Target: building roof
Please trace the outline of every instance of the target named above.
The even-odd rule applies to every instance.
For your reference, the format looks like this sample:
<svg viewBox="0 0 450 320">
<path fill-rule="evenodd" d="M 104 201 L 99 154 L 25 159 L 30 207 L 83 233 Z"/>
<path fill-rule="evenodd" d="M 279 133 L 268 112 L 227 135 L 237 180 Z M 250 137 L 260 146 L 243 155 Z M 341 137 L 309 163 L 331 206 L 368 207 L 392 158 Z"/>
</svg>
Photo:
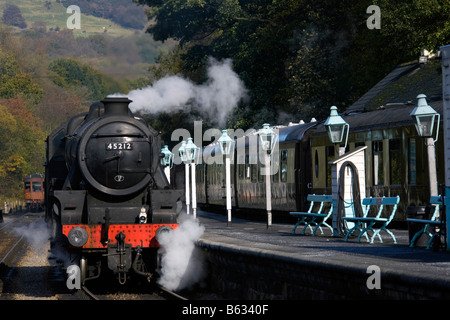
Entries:
<svg viewBox="0 0 450 320">
<path fill-rule="evenodd" d="M 354 112 L 361 112 L 373 110 L 391 103 L 404 103 L 411 102 L 415 104 L 417 95 L 422 93 L 426 95 L 427 99 L 434 99 L 437 97 L 442 97 L 442 86 L 441 63 L 441 59 L 431 59 L 425 64 L 416 62 L 406 63 L 398 66 L 384 78 L 380 81 L 365 94 L 348 108 L 345 112 L 347 114 Z"/>
</svg>

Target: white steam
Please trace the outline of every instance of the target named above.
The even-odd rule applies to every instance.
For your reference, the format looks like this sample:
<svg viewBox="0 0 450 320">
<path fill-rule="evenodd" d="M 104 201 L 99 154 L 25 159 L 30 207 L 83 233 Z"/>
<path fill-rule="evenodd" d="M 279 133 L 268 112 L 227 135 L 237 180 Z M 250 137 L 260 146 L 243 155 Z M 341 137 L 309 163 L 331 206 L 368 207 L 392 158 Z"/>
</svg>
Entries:
<svg viewBox="0 0 450 320">
<path fill-rule="evenodd" d="M 30 246 L 34 249 L 38 251 L 45 249 L 49 242 L 50 232 L 46 222 L 41 220 L 30 223 L 28 226 L 23 226 L 14 228 L 15 233 L 24 237 Z"/>
<path fill-rule="evenodd" d="M 220 62 L 210 57 L 207 73 L 208 79 L 203 85 L 196 85 L 191 81 L 180 76 L 168 76 L 156 81 L 153 85 L 140 89 L 130 91 L 127 96 L 133 101 L 129 106 L 133 112 L 141 110 L 148 113 L 169 112 L 175 112 L 195 106 L 202 112 L 218 122 L 218 124 L 223 124 L 230 114 L 239 103 L 247 99 L 247 91 L 242 80 L 238 76 L 232 69 L 232 62 L 229 58 Z"/>
<path fill-rule="evenodd" d="M 195 241 L 204 233 L 204 227 L 190 216 L 186 215 L 180 216 L 179 227 L 161 235 L 158 240 L 161 246 L 160 251 L 162 255 L 161 262 L 161 268 L 160 272 L 161 276 L 157 283 L 170 290 L 174 290 L 178 291 L 183 289 L 188 288 L 202 280 L 205 276 L 206 270 L 204 257 L 200 249 L 195 246 Z"/>
</svg>

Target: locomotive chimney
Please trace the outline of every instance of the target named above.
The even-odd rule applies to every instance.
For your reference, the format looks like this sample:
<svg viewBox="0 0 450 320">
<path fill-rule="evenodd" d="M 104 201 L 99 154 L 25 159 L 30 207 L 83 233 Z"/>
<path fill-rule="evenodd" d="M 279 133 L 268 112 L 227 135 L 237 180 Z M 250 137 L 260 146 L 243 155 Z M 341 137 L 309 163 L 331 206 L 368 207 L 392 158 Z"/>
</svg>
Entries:
<svg viewBox="0 0 450 320">
<path fill-rule="evenodd" d="M 129 115 L 129 111 L 128 106 L 132 101 L 125 97 L 107 97 L 101 101 L 104 105 L 105 115 L 109 116 L 110 115 Z"/>
</svg>

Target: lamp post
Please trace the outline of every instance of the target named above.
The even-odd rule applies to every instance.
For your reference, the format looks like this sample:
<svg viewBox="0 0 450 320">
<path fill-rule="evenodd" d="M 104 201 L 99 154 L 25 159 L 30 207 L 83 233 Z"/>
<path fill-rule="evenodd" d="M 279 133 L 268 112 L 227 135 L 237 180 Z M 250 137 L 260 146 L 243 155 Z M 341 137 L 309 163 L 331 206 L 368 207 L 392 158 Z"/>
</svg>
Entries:
<svg viewBox="0 0 450 320">
<path fill-rule="evenodd" d="M 328 134 L 330 139 L 332 143 L 336 145 L 342 143 L 344 136 L 345 128 L 347 128 L 344 146 L 339 148 L 339 156 L 344 155 L 347 144 L 349 131 L 349 126 L 342 117 L 338 114 L 336 105 L 330 108 L 330 116 L 326 120 L 324 124 L 327 129 Z"/>
<path fill-rule="evenodd" d="M 417 105 L 413 110 L 410 115 L 415 122 L 416 129 L 421 137 L 426 138 L 426 142 L 428 159 L 429 176 L 430 192 L 430 196 L 438 196 L 438 189 L 436 167 L 435 143 L 438 139 L 440 120 L 440 114 L 435 111 L 431 106 L 429 106 L 426 100 L 426 95 L 420 93 L 417 97 L 418 100 Z M 433 138 L 434 124 L 437 117 L 437 124 L 435 132 L 435 136 Z"/>
<path fill-rule="evenodd" d="M 232 209 L 231 202 L 231 182 L 230 165 L 231 159 L 233 155 L 235 142 L 228 135 L 226 130 L 222 130 L 222 136 L 218 140 L 221 152 L 225 156 L 226 174 L 226 196 L 227 218 L 227 226 L 231 226 L 231 207 Z"/>
<path fill-rule="evenodd" d="M 170 169 L 172 168 L 173 164 L 173 153 L 169 150 L 167 145 L 165 145 L 161 150 L 162 155 L 163 155 L 161 159 L 161 164 L 164 168 L 164 172 L 170 184 Z"/>
<path fill-rule="evenodd" d="M 185 191 L 186 205 L 186 212 L 189 216 L 190 212 L 190 201 L 189 174 L 189 163 L 187 159 L 186 148 L 186 141 L 182 141 L 182 145 L 179 149 L 179 154 L 182 161 L 185 165 L 185 187 L 186 193 Z"/>
<path fill-rule="evenodd" d="M 267 124 L 263 124 L 263 128 L 259 134 L 261 147 L 265 151 L 265 169 L 266 191 L 266 199 L 267 221 L 267 229 L 271 228 L 272 222 L 272 212 L 271 195 L 270 162 L 270 157 L 278 140 L 278 135 L 271 129 L 269 124 L 265 123 Z"/>
<path fill-rule="evenodd" d="M 191 170 L 192 192 L 192 210 L 194 218 L 196 218 L 197 203 L 196 200 L 196 182 L 195 169 L 198 152 L 199 148 L 194 144 L 192 138 L 188 138 L 188 142 L 186 144 L 185 149 L 188 165 L 190 162 L 191 166 Z"/>
</svg>

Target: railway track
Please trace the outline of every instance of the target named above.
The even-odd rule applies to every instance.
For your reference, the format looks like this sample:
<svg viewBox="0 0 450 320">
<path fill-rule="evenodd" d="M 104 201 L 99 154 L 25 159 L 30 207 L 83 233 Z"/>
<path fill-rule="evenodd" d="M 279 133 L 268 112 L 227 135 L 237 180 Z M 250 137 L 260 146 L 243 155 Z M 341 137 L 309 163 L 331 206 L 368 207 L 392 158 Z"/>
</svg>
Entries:
<svg viewBox="0 0 450 320">
<path fill-rule="evenodd" d="M 105 290 L 99 290 L 98 285 L 90 285 L 90 288 L 86 285 L 81 286 L 81 289 L 76 293 L 80 299 L 99 300 L 173 300 L 184 301 L 189 299 L 166 288 L 156 285 L 142 283 L 136 286 L 121 289 L 113 288 Z M 100 285 L 101 287 L 105 287 Z"/>
<path fill-rule="evenodd" d="M 44 237 L 42 247 L 35 247 L 30 242 L 31 234 L 45 232 L 41 230 L 35 230 L 36 225 L 45 225 L 41 216 L 37 214 L 7 215 L 2 223 L 0 223 L 0 300 L 126 300 L 187 300 L 187 298 L 168 289 L 161 287 L 154 283 L 150 283 L 137 277 L 133 282 L 124 286 L 116 285 L 115 281 L 101 280 L 93 280 L 76 291 L 70 291 L 66 284 L 67 277 L 65 268 L 50 255 L 48 238 Z"/>
<path fill-rule="evenodd" d="M 24 214 L 18 214 L 16 215 L 8 215 L 4 217 L 4 221 L 0 225 L 0 299 L 8 299 L 17 288 L 17 276 L 19 272 L 19 267 L 22 260 L 25 257 L 28 250 L 28 244 L 26 240 L 26 233 L 22 232 L 28 225 L 34 221 L 33 217 L 29 217 Z"/>
</svg>

